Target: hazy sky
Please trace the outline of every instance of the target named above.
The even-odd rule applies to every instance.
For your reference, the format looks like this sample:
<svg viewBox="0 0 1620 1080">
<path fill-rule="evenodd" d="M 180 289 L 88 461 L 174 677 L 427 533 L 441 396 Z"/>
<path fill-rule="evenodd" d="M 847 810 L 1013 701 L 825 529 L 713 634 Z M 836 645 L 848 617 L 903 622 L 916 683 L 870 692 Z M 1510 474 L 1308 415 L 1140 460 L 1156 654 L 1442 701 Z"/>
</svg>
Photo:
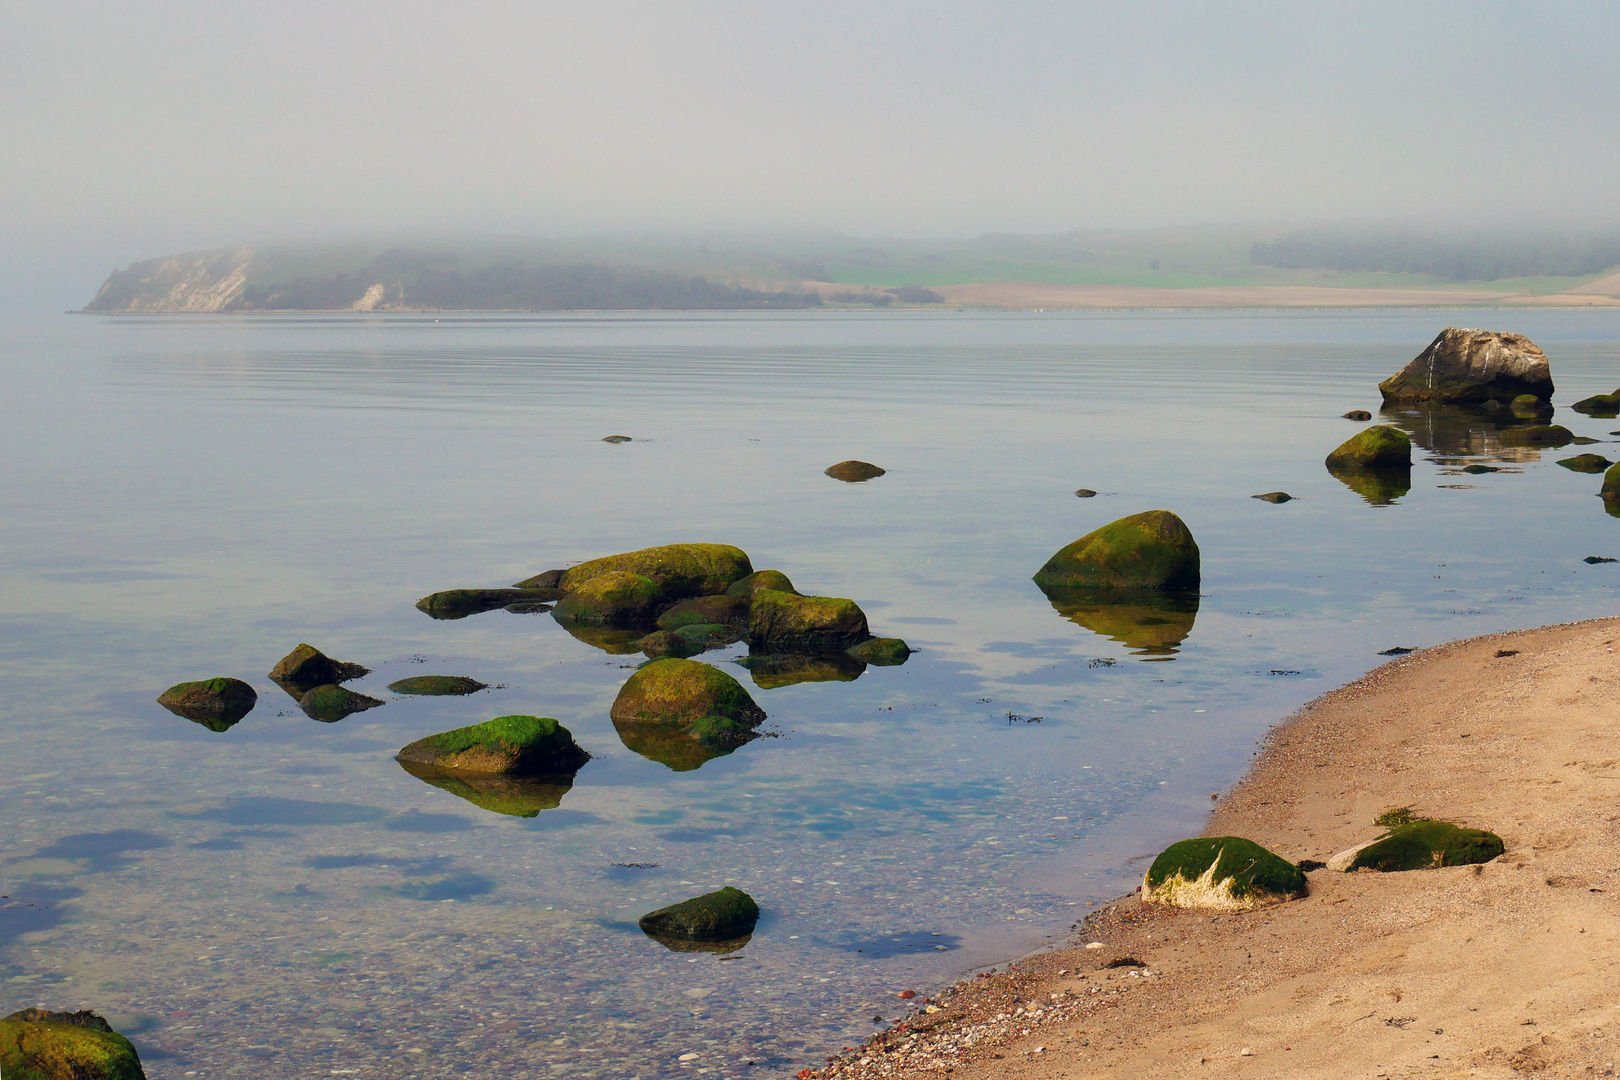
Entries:
<svg viewBox="0 0 1620 1080">
<path fill-rule="evenodd" d="M 827 1 L 811 3 L 369 0 L 0 1 L 0 289 L 82 303 L 114 263 L 258 237 L 468 228 L 526 234 L 631 229 L 830 227 L 863 234 L 957 234 L 1228 221 L 1398 216 L 1486 221 L 1547 216 L 1620 217 L 1620 7 L 1613 0 L 1302 3 Z"/>
</svg>

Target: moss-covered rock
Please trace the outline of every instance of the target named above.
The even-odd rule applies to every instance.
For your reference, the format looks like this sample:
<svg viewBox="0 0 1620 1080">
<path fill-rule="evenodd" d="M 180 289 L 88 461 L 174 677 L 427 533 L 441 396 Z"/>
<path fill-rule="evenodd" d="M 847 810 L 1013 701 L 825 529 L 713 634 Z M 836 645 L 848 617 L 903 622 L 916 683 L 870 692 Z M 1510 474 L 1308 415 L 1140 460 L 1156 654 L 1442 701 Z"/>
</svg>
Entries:
<svg viewBox="0 0 1620 1080">
<path fill-rule="evenodd" d="M 1461 827 L 1449 822 L 1419 819 L 1395 826 L 1382 836 L 1368 843 L 1337 854 L 1327 862 L 1328 869 L 1349 872 L 1361 870 L 1393 872 L 1489 862 L 1504 852 L 1505 846 L 1500 837 L 1488 831 Z"/>
<path fill-rule="evenodd" d="M 706 646 L 702 643 L 668 630 L 659 630 L 640 639 L 636 642 L 641 651 L 651 659 L 666 657 L 686 658 L 697 655 L 706 650 Z"/>
<path fill-rule="evenodd" d="M 145 1076 L 136 1049 L 125 1037 L 113 1031 L 104 1019 L 87 1010 L 72 1014 L 27 1008 L 0 1021 L 0 1075 L 7 1080 L 144 1080 Z"/>
<path fill-rule="evenodd" d="M 698 597 L 678 602 L 658 616 L 657 626 L 662 629 L 673 630 L 692 625 L 709 625 L 744 624 L 749 620 L 750 599 L 746 596 L 719 595 Z"/>
<path fill-rule="evenodd" d="M 352 714 L 374 708 L 385 703 L 381 700 L 355 692 L 334 684 L 311 688 L 298 698 L 298 703 L 302 711 L 312 719 L 327 723 L 337 722 Z"/>
<path fill-rule="evenodd" d="M 472 773 L 524 775 L 573 774 L 590 759 L 590 755 L 578 746 L 569 730 L 552 718 L 523 715 L 511 715 L 425 737 L 405 746 L 396 757 L 400 761 Z"/>
<path fill-rule="evenodd" d="M 1194 627 L 1201 600 L 1196 592 L 1167 592 L 1159 590 L 1083 590 L 1049 590 L 1047 596 L 1057 614 L 1081 627 L 1123 645 L 1144 657 L 1167 657 L 1175 655 Z"/>
<path fill-rule="evenodd" d="M 488 685 L 466 676 L 424 675 L 398 680 L 387 685 L 387 689 L 397 694 L 425 696 L 458 696 L 471 694 L 486 688 Z"/>
<path fill-rule="evenodd" d="M 573 785 L 573 773 L 527 776 L 486 773 L 444 768 L 413 761 L 399 760 L 400 766 L 412 776 L 488 811 L 508 816 L 533 818 L 543 810 L 556 808 Z"/>
<path fill-rule="evenodd" d="M 249 684 L 231 677 L 218 677 L 212 679 L 175 684 L 158 697 L 158 703 L 175 714 L 200 724 L 215 732 L 224 732 L 252 711 L 258 696 Z"/>
<path fill-rule="evenodd" d="M 514 584 L 514 588 L 523 590 L 544 589 L 557 589 L 565 571 L 561 569 L 552 569 L 537 574 Z"/>
<path fill-rule="evenodd" d="M 635 672 L 622 687 L 611 708 L 610 715 L 616 721 L 652 722 L 687 727 L 708 716 L 722 716 L 752 728 L 764 721 L 765 713 L 735 679 L 714 666 L 687 659 L 665 658 L 650 662 Z"/>
<path fill-rule="evenodd" d="M 1509 409 L 1515 416 L 1528 417 L 1551 415 L 1554 411 L 1553 405 L 1534 394 L 1523 394 L 1515 397 L 1509 402 Z"/>
<path fill-rule="evenodd" d="M 778 570 L 768 569 L 754 572 L 730 585 L 726 590 L 724 595 L 734 597 L 745 597 L 751 600 L 754 594 L 763 589 L 767 589 L 795 595 L 801 595 L 786 575 Z"/>
<path fill-rule="evenodd" d="M 1154 510 L 1119 519 L 1087 534 L 1056 552 L 1033 578 L 1045 592 L 1086 588 L 1142 588 L 1168 590 L 1195 590 L 1200 584 L 1200 552 L 1189 529 L 1176 514 L 1163 510 Z"/>
<path fill-rule="evenodd" d="M 715 648 L 734 643 L 742 639 L 741 629 L 734 624 L 708 624 L 696 623 L 678 627 L 672 632 L 690 642 L 701 645 L 705 648 Z"/>
<path fill-rule="evenodd" d="M 561 573 L 557 586 L 566 596 L 585 582 L 602 574 L 614 572 L 637 574 L 655 581 L 668 599 L 675 600 L 696 596 L 721 594 L 734 582 L 754 572 L 747 555 L 740 549 L 729 545 L 709 544 L 676 544 L 650 548 L 594 559 L 571 568 Z"/>
<path fill-rule="evenodd" d="M 1376 425 L 1364 429 L 1342 444 L 1327 456 L 1325 463 L 1329 469 L 1390 469 L 1409 468 L 1411 464 L 1411 440 L 1407 433 L 1392 425 Z"/>
<path fill-rule="evenodd" d="M 864 663 L 879 666 L 896 666 L 904 664 L 913 651 L 904 640 L 896 638 L 872 638 L 846 650 L 848 655 Z"/>
<path fill-rule="evenodd" d="M 865 672 L 866 663 L 846 653 L 761 653 L 752 655 L 739 661 L 749 672 L 754 682 L 759 688 L 769 690 L 805 683 L 818 682 L 852 682 Z"/>
<path fill-rule="evenodd" d="M 1397 373 L 1378 385 L 1386 402 L 1483 402 L 1489 400 L 1509 401 L 1525 393 L 1549 400 L 1554 390 L 1548 358 L 1532 341 L 1518 334 L 1448 327 L 1422 352 Z"/>
<path fill-rule="evenodd" d="M 1143 901 L 1183 907 L 1222 910 L 1245 910 L 1302 896 L 1308 891 L 1305 875 L 1298 867 L 1256 843 L 1236 836 L 1190 839 L 1171 845 L 1155 859 L 1145 876 L 1142 888 Z"/>
<path fill-rule="evenodd" d="M 504 589 L 459 589 L 436 592 L 416 602 L 415 607 L 437 620 L 453 620 L 517 604 L 535 604 L 556 601 L 559 595 L 554 588 L 508 588 Z"/>
<path fill-rule="evenodd" d="M 1328 470 L 1332 476 L 1348 487 L 1366 502 L 1375 506 L 1392 505 L 1411 491 L 1411 473 L 1409 468 L 1383 469 L 1365 469 L 1329 466 Z"/>
<path fill-rule="evenodd" d="M 1521 427 L 1509 427 L 1501 429 L 1498 433 L 1498 439 L 1503 447 L 1519 447 L 1542 446 L 1561 447 L 1569 444 L 1574 438 L 1573 433 L 1561 425 L 1533 425 Z"/>
<path fill-rule="evenodd" d="M 569 590 L 553 610 L 553 617 L 561 622 L 573 622 L 622 627 L 644 625 L 650 622 L 665 596 L 660 586 L 650 578 L 639 574 L 621 571 L 609 571 L 588 579 Z"/>
<path fill-rule="evenodd" d="M 1620 388 L 1614 394 L 1600 394 L 1579 400 L 1570 406 L 1573 410 L 1593 417 L 1604 418 L 1614 418 L 1620 414 Z"/>
<path fill-rule="evenodd" d="M 824 471 L 827 476 L 844 482 L 853 483 L 863 482 L 885 475 L 886 470 L 871 463 L 852 459 L 840 462 L 829 467 Z"/>
<path fill-rule="evenodd" d="M 751 644 L 772 650 L 805 649 L 816 651 L 841 651 L 871 637 L 865 614 L 855 602 L 846 598 L 808 597 L 763 589 L 755 593 L 749 615 L 748 638 Z"/>
<path fill-rule="evenodd" d="M 1252 496 L 1252 498 L 1274 504 L 1279 504 L 1292 501 L 1294 497 L 1287 493 L 1282 491 L 1274 491 Z"/>
<path fill-rule="evenodd" d="M 1575 472 L 1594 474 L 1604 472 L 1614 463 L 1599 454 L 1587 453 L 1557 460 L 1556 464 Z"/>
<path fill-rule="evenodd" d="M 271 679 L 296 698 L 315 687 L 330 684 L 338 684 L 368 675 L 370 669 L 358 664 L 336 661 L 309 644 L 300 644 L 268 673 Z"/>
<path fill-rule="evenodd" d="M 640 928 L 650 936 L 698 941 L 725 941 L 752 933 L 760 914 L 759 907 L 752 897 L 738 889 L 728 886 L 718 891 L 702 895 L 646 914 L 639 921 Z"/>
</svg>

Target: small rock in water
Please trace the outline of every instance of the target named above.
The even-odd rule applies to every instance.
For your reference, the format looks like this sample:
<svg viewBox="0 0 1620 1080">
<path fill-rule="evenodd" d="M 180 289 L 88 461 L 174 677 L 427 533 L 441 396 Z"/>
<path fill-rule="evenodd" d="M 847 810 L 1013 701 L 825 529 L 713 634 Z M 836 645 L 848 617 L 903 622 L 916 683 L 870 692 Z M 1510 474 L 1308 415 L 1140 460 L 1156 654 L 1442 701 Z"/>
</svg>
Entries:
<svg viewBox="0 0 1620 1080">
<path fill-rule="evenodd" d="M 1254 495 L 1252 498 L 1275 504 L 1284 503 L 1293 499 L 1294 497 L 1283 491 L 1275 491 L 1266 493 Z"/>
<path fill-rule="evenodd" d="M 269 677 L 295 697 L 300 697 L 311 689 L 330 684 L 337 684 L 360 678 L 369 673 L 369 669 L 359 664 L 336 661 L 308 644 L 300 644 L 271 670 Z"/>
<path fill-rule="evenodd" d="M 706 942 L 720 942 L 739 938 L 752 933 L 759 916 L 759 907 L 750 895 L 731 886 L 648 913 L 640 918 L 639 925 L 643 932 L 656 938 L 670 938 Z"/>
<path fill-rule="evenodd" d="M 916 996 L 916 992 L 913 990 L 906 990 L 899 993 L 897 996 L 902 999 L 908 1000 Z"/>
<path fill-rule="evenodd" d="M 232 677 L 219 677 L 212 679 L 178 684 L 165 691 L 157 700 L 159 704 L 175 714 L 202 725 L 216 732 L 223 732 L 239 721 L 252 710 L 257 700 L 256 693 L 248 684 Z"/>
<path fill-rule="evenodd" d="M 852 459 L 840 462 L 824 470 L 825 475 L 844 482 L 853 483 L 863 482 L 885 475 L 886 470 L 871 463 Z"/>
<path fill-rule="evenodd" d="M 1097 492 L 1091 489 L 1082 488 L 1077 490 L 1073 493 L 1078 497 L 1083 498 L 1089 498 L 1097 496 Z"/>
<path fill-rule="evenodd" d="M 1367 421 L 1371 419 L 1370 412 L 1363 410 L 1352 410 L 1343 414 L 1343 418 L 1355 421 Z"/>
<path fill-rule="evenodd" d="M 1574 445 L 1589 445 L 1602 442 L 1602 440 L 1585 436 L 1577 436 L 1571 440 Z"/>
<path fill-rule="evenodd" d="M 341 686 L 331 684 L 312 688 L 299 698 L 299 706 L 309 718 L 326 723 L 336 722 L 354 713 L 367 710 L 385 704 L 381 700 L 351 691 Z"/>
<path fill-rule="evenodd" d="M 1610 557 L 1586 556 L 1583 561 L 1589 564 L 1613 563 L 1620 560 Z"/>
<path fill-rule="evenodd" d="M 1501 471 L 1499 467 L 1490 466 L 1481 464 L 1471 464 L 1463 467 L 1462 471 L 1469 474 L 1476 475 Z"/>
<path fill-rule="evenodd" d="M 1568 458 L 1558 459 L 1555 464 L 1575 472 L 1593 474 L 1605 472 L 1613 462 L 1601 455 L 1590 453 L 1585 453 Z"/>
<path fill-rule="evenodd" d="M 632 437 L 624 435 L 615 434 L 604 437 L 600 441 L 613 444 L 617 444 L 632 441 Z"/>
<path fill-rule="evenodd" d="M 486 688 L 486 684 L 465 676 L 426 675 L 406 678 L 388 684 L 387 689 L 397 694 L 429 696 L 457 696 L 471 694 Z"/>
<path fill-rule="evenodd" d="M 1378 651 L 1378 655 L 1389 656 L 1394 656 L 1405 655 L 1416 650 L 1413 648 L 1396 646 L 1385 650 Z"/>
</svg>

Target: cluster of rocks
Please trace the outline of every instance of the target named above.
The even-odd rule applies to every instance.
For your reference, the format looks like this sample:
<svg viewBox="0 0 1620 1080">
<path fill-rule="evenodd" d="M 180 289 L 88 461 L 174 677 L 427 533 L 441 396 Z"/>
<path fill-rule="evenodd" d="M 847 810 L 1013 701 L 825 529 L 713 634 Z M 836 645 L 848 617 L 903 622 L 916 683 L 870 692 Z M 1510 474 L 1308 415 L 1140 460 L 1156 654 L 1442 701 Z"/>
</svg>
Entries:
<svg viewBox="0 0 1620 1080">
<path fill-rule="evenodd" d="M 104 1018 L 89 1010 L 58 1012 L 30 1007 L 0 1019 L 0 1076 L 22 1080 L 146 1080 L 137 1049 L 124 1036 L 114 1031 Z"/>
</svg>

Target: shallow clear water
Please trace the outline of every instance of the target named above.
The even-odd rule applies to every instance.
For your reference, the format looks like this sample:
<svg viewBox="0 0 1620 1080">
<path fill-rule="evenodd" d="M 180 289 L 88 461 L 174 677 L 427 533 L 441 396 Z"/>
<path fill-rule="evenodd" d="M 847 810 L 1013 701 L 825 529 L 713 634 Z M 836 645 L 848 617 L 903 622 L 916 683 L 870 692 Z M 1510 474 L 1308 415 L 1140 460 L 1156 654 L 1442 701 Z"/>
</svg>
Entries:
<svg viewBox="0 0 1620 1080">
<path fill-rule="evenodd" d="M 1379 662 L 1378 649 L 1615 613 L 1620 566 L 1586 565 L 1584 555 L 1620 556 L 1620 525 L 1594 496 L 1599 480 L 1552 464 L 1581 450 L 1502 450 L 1487 419 L 1394 415 L 1425 444 L 1408 493 L 1377 507 L 1324 471 L 1322 457 L 1358 427 L 1338 414 L 1378 406 L 1375 386 L 1451 322 L 1520 330 L 1547 349 L 1564 403 L 1620 384 L 1620 313 L 1403 311 L 1056 314 L 660 315 L 521 317 L 14 319 L 3 324 L 0 700 L 0 1009 L 96 1007 L 133 1034 L 154 1077 L 326 1076 L 781 1076 L 899 1016 L 895 995 L 1037 948 L 1140 875 L 1143 855 L 1199 828 L 1211 793 L 1234 781 L 1270 723 Z M 690 540 L 735 543 L 809 592 L 856 598 L 878 631 L 921 649 L 904 667 L 867 669 L 857 680 L 762 689 L 731 665 L 769 715 L 768 737 L 679 774 L 622 746 L 606 713 L 634 661 L 577 642 L 547 616 L 495 612 L 439 623 L 411 606 L 438 588 L 504 585 L 549 567 L 635 547 Z M 557 716 L 595 756 L 557 807 L 528 820 L 493 814 L 404 774 L 391 755 L 419 736 L 511 712 Z M 1054 550 L 1108 520 L 1159 506 L 1178 511 L 1200 541 L 1205 579 L 1195 616 L 1104 609 L 1064 619 L 1028 579 Z M 638 915 L 729 881 L 749 890 L 765 910 L 752 941 L 731 955 L 672 952 L 638 932 Z M 263 674 L 300 640 L 376 670 L 354 686 L 387 702 L 330 726 L 309 720 Z M 170 683 L 219 674 L 248 679 L 261 703 L 239 726 L 216 734 L 163 711 L 152 699 Z M 381 688 L 421 673 L 465 674 L 499 686 L 468 698 L 404 698 Z M 890 469 L 879 481 L 845 486 L 820 470 L 852 456 Z M 1556 421 L 1609 444 L 1620 424 L 1559 411 Z M 1248 498 L 1278 488 L 1297 497 L 1280 506 Z M 1462 474 L 1471 461 L 1511 471 Z"/>
</svg>

